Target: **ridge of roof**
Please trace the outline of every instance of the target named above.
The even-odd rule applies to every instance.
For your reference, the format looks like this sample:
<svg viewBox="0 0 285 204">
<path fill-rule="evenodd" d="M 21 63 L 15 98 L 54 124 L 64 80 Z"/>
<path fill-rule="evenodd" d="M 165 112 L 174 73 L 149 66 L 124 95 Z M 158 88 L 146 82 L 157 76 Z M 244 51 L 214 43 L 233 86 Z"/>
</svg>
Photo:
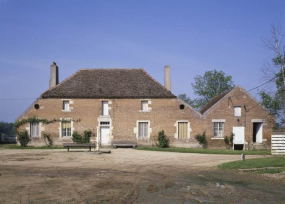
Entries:
<svg viewBox="0 0 285 204">
<path fill-rule="evenodd" d="M 174 98 L 177 96 L 174 95 L 158 82 L 147 73 L 144 69 L 140 68 L 84 68 L 79 70 L 55 86 L 49 89 L 41 94 L 41 98 Z M 90 70 L 90 74 L 85 72 Z M 113 74 L 108 72 L 114 72 Z"/>
</svg>

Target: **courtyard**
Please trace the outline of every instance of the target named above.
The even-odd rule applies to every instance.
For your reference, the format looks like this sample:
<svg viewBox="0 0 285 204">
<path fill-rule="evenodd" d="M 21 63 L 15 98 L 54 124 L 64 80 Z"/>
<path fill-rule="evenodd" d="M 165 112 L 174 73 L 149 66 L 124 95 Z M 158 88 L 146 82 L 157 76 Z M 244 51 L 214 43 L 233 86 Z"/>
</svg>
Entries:
<svg viewBox="0 0 285 204">
<path fill-rule="evenodd" d="M 266 175 L 247 173 L 234 170 L 220 170 L 217 165 L 227 162 L 239 160 L 241 155 L 224 155 L 145 151 L 130 149 L 112 149 L 112 154 L 97 154 L 83 150 L 73 150 L 69 152 L 63 149 L 44 150 L 38 149 L 21 150 L 13 149 L 0 149 L 0 203 L 285 203 L 285 177 L 277 177 Z M 256 158 L 263 158 L 269 156 L 247 155 L 245 159 Z"/>
</svg>

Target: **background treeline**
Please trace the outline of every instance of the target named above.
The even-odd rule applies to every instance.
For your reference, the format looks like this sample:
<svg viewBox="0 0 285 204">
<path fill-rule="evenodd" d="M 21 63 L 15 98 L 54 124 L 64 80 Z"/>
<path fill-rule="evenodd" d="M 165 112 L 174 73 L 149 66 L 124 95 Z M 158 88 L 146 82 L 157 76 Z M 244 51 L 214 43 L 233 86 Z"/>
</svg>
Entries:
<svg viewBox="0 0 285 204">
<path fill-rule="evenodd" d="M 1 121 L 0 122 L 0 134 L 11 135 L 16 135 L 16 127 L 15 129 L 14 123 L 9 123 Z"/>
</svg>

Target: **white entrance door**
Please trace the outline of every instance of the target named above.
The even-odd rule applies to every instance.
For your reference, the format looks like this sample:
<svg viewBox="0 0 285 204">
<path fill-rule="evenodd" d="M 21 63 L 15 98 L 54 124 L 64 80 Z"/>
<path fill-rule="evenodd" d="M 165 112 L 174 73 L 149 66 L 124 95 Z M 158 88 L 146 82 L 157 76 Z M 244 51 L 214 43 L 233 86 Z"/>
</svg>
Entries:
<svg viewBox="0 0 285 204">
<path fill-rule="evenodd" d="M 233 144 L 244 144 L 245 142 L 245 131 L 244 127 L 233 127 L 233 131 L 234 135 Z"/>
<path fill-rule="evenodd" d="M 262 134 L 263 130 L 262 132 L 263 127 L 263 123 L 258 123 L 256 126 L 256 142 L 258 143 L 262 143 L 263 142 L 262 140 L 262 136 L 263 132 Z"/>
<path fill-rule="evenodd" d="M 100 133 L 101 137 L 101 144 L 104 145 L 110 144 L 110 127 L 101 127 L 101 133 L 100 131 L 101 135 Z"/>
</svg>

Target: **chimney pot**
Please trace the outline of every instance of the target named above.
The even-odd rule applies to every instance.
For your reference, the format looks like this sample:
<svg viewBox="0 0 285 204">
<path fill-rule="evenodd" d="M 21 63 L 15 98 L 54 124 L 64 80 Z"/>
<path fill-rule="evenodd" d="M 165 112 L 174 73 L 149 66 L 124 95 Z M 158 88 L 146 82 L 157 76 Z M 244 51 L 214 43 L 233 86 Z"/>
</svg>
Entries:
<svg viewBox="0 0 285 204">
<path fill-rule="evenodd" d="M 171 83 L 170 70 L 170 66 L 165 66 L 164 69 L 164 84 L 165 88 L 169 91 L 171 91 Z"/>
<path fill-rule="evenodd" d="M 49 86 L 50 89 L 57 85 L 59 82 L 58 66 L 57 66 L 55 62 L 54 61 L 50 67 L 50 72 L 51 70 L 50 75 L 51 73 L 50 77 Z"/>
</svg>

